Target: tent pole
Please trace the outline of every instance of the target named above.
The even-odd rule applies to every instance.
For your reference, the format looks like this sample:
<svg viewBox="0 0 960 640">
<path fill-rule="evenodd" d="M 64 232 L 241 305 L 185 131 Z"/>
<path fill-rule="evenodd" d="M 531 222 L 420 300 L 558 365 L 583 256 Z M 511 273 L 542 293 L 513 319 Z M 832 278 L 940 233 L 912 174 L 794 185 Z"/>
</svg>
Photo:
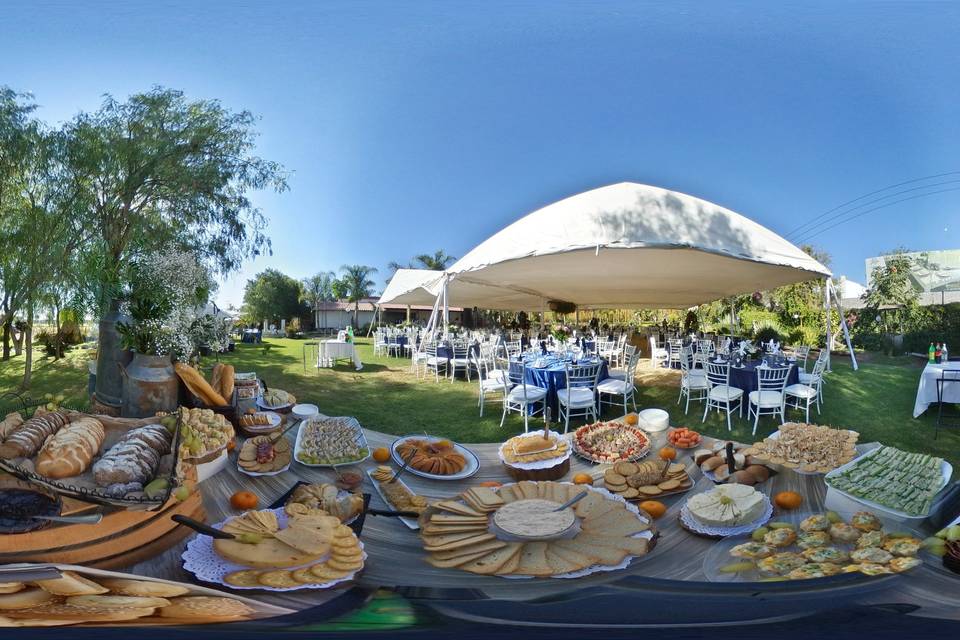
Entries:
<svg viewBox="0 0 960 640">
<path fill-rule="evenodd" d="M 836 289 L 833 284 L 832 279 L 828 281 L 828 286 L 836 304 L 841 326 L 851 359 L 851 364 L 854 371 L 858 371 L 858 365 L 854 351 L 852 346 L 852 342 L 846 321 L 844 315 L 840 297 Z"/>
<path fill-rule="evenodd" d="M 734 307 L 735 303 L 735 298 L 731 297 L 730 300 L 730 333 L 731 339 L 734 334 L 735 328 L 735 311 Z"/>
<path fill-rule="evenodd" d="M 830 354 L 832 342 L 831 325 L 831 304 L 829 287 L 830 279 L 826 278 L 824 282 L 825 310 L 826 336 L 826 347 L 827 352 L 826 365 L 825 371 L 830 372 L 831 370 L 831 359 Z"/>
<path fill-rule="evenodd" d="M 540 333 L 545 335 L 545 301 L 542 297 L 541 300 L 540 324 Z"/>
<path fill-rule="evenodd" d="M 443 298 L 443 318 L 444 336 L 446 337 L 449 333 L 449 316 L 448 291 L 448 277 L 445 273 L 442 292 Z"/>
</svg>

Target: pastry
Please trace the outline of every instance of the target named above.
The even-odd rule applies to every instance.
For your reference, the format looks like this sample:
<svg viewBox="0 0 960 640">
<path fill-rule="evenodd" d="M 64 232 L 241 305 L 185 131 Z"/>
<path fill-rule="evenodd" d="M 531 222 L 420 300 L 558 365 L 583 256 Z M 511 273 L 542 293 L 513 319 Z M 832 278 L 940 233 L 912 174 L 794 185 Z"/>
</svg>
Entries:
<svg viewBox="0 0 960 640">
<path fill-rule="evenodd" d="M 170 601 L 165 598 L 152 596 L 103 595 L 81 595 L 68 597 L 64 603 L 68 605 L 78 607 L 131 609 L 129 608 L 156 608 L 170 605 Z"/>
<path fill-rule="evenodd" d="M 25 589 L 14 593 L 4 594 L 0 594 L 0 609 L 5 612 L 11 610 L 26 609 L 46 604 L 53 600 L 54 596 L 48 591 L 41 589 Z"/>
<path fill-rule="evenodd" d="M 334 485 L 322 483 L 323 484 L 306 484 L 297 486 L 288 499 L 285 509 L 289 515 L 302 514 L 308 514 L 312 510 L 317 510 L 338 518 L 342 522 L 349 522 L 363 510 L 363 496 L 358 494 L 350 494 L 342 495 L 339 489 Z"/>
<path fill-rule="evenodd" d="M 312 418 L 301 425 L 298 461 L 308 464 L 336 465 L 357 462 L 367 457 L 370 450 L 361 443 L 362 433 L 355 419 L 342 417 L 324 418 Z"/>
<path fill-rule="evenodd" d="M 57 479 L 76 476 L 84 472 L 90 465 L 94 457 L 99 451 L 105 436 L 104 428 L 101 422 L 95 418 L 83 416 L 64 426 L 46 441 L 36 458 L 35 465 L 37 473 L 52 479 Z"/>
<path fill-rule="evenodd" d="M 0 442 L 2 442 L 6 437 L 20 426 L 25 421 L 19 412 L 12 412 L 5 417 L 0 423 Z"/>
<path fill-rule="evenodd" d="M 26 457 L 32 457 L 41 447 L 47 439 L 55 433 L 68 422 L 67 415 L 61 411 L 46 412 L 42 415 L 35 415 L 22 423 L 11 431 L 0 447 L 0 457 L 7 459 Z"/>
<path fill-rule="evenodd" d="M 569 441 L 554 432 L 549 432 L 549 440 L 545 440 L 542 436 L 542 432 L 522 434 L 509 439 L 500 447 L 500 454 L 507 464 L 520 464 L 556 460 L 558 464 L 569 455 Z"/>
<path fill-rule="evenodd" d="M 61 596 L 96 595 L 106 593 L 110 590 L 109 589 L 72 571 L 63 571 L 60 578 L 36 581 L 35 584 L 50 594 Z"/>
<path fill-rule="evenodd" d="M 99 486 L 107 486 L 112 484 L 137 482 L 142 484 L 148 482 L 153 476 L 160 462 L 161 457 L 170 451 L 171 435 L 163 425 L 151 424 L 131 430 L 116 444 L 107 451 L 93 466 L 94 479 Z"/>
</svg>

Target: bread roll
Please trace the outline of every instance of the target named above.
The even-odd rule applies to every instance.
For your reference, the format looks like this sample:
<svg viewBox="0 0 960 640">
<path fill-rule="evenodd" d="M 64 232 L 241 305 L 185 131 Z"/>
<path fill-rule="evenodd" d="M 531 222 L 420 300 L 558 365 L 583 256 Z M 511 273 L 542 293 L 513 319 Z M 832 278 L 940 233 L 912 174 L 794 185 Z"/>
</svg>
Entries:
<svg viewBox="0 0 960 640">
<path fill-rule="evenodd" d="M 220 387 L 215 387 L 226 401 L 230 403 L 233 395 L 235 383 L 235 370 L 234 366 L 228 364 L 224 364 L 221 371 Z"/>
<path fill-rule="evenodd" d="M 141 618 L 152 615 L 156 609 L 152 608 L 102 608 L 53 603 L 45 605 L 41 608 L 5 612 L 5 616 L 16 619 L 40 618 L 50 621 L 70 621 L 75 624 L 89 622 L 116 622 Z"/>
<path fill-rule="evenodd" d="M 37 457 L 35 464 L 37 473 L 52 479 L 58 479 L 76 476 L 84 472 L 90 465 L 93 459 L 99 451 L 105 436 L 104 426 L 95 418 L 85 416 L 79 418 L 62 428 L 54 435 L 46 441 Z"/>
<path fill-rule="evenodd" d="M 20 426 L 24 421 L 24 420 L 19 412 L 13 412 L 6 416 L 3 421 L 0 421 L 0 442 L 6 439 L 6 437 Z"/>
<path fill-rule="evenodd" d="M 170 601 L 161 597 L 149 597 L 118 595 L 82 595 L 67 597 L 65 604 L 76 607 L 111 609 L 157 608 L 169 605 Z"/>
<path fill-rule="evenodd" d="M 22 582 L 0 582 L 0 594 L 6 594 L 15 593 L 24 589 L 27 586 Z"/>
<path fill-rule="evenodd" d="M 163 425 L 150 424 L 131 430 L 123 438 L 106 452 L 93 466 L 94 479 L 99 486 L 106 486 L 118 483 L 138 483 L 143 484 L 152 479 L 163 455 L 169 453 L 171 444 L 171 435 Z"/>
<path fill-rule="evenodd" d="M 183 363 L 176 363 L 174 367 L 177 374 L 190 391 L 208 406 L 223 406 L 227 405 L 226 400 L 218 392 L 214 390 L 206 380 L 201 376 L 197 370 Z"/>
</svg>

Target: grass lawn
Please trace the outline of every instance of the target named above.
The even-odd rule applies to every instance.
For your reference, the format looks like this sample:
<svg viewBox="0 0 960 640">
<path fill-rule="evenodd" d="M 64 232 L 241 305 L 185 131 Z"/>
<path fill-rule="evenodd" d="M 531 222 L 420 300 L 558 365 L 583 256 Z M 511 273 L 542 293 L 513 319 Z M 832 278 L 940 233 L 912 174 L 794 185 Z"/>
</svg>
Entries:
<svg viewBox="0 0 960 640">
<path fill-rule="evenodd" d="M 314 403 L 327 415 L 354 415 L 365 427 L 397 435 L 423 432 L 450 437 L 461 442 L 498 442 L 522 430 L 522 416 L 510 413 L 504 426 L 500 427 L 501 409 L 498 403 L 488 402 L 483 419 L 478 414 L 476 384 L 463 381 L 421 382 L 409 370 L 408 358 L 374 357 L 370 340 L 357 340 L 364 366 L 360 372 L 345 364 L 319 370 L 307 363 L 305 373 L 302 357 L 303 340 L 269 339 L 262 345 L 239 344 L 235 352 L 220 357 L 235 366 L 237 371 L 256 371 L 268 384 L 294 393 L 301 401 Z M 854 373 L 848 359 L 836 357 L 825 387 L 825 403 L 821 417 L 810 416 L 814 422 L 859 430 L 862 442 L 878 441 L 907 450 L 926 452 L 944 457 L 956 466 L 960 463 L 960 431 L 941 430 L 938 440 L 932 440 L 936 412 L 932 410 L 915 421 L 911 416 L 920 368 L 908 359 L 874 357 Z M 727 436 L 725 415 L 714 413 L 701 425 L 702 404 L 692 403 L 688 417 L 677 404 L 679 372 L 651 371 L 643 361 L 637 377 L 639 408 L 660 407 L 669 410 L 673 425 L 686 425 L 713 436 Z M 82 354 L 75 350 L 63 361 L 43 360 L 39 353 L 31 394 L 36 398 L 47 392 L 66 394 L 75 405 L 85 402 L 87 376 Z M 0 386 L 7 390 L 16 386 L 22 373 L 22 357 L 0 364 Z M 742 442 L 753 442 L 752 423 L 736 419 L 731 437 Z M 768 417 L 761 419 L 757 438 L 776 430 L 777 424 Z M 608 409 L 606 417 L 616 417 L 615 409 Z M 790 412 L 794 418 L 802 418 L 802 413 Z M 204 365 L 213 365 L 212 357 Z"/>
</svg>

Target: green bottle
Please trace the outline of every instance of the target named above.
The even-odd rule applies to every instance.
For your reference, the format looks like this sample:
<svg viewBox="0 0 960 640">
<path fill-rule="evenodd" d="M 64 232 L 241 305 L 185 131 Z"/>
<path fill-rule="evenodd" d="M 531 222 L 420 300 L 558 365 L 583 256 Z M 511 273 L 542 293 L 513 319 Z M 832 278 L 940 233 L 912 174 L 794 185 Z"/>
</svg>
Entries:
<svg viewBox="0 0 960 640">
<path fill-rule="evenodd" d="M 936 350 L 934 345 L 931 341 L 928 351 L 928 363 L 935 363 L 935 356 Z"/>
</svg>

